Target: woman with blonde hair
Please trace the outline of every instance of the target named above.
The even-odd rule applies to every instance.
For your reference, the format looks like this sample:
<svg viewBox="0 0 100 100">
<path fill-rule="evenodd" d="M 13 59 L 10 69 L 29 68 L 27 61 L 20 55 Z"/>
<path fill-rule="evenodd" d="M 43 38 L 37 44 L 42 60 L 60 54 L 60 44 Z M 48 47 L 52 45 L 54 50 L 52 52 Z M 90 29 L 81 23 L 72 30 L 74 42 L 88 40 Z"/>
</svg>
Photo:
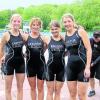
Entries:
<svg viewBox="0 0 100 100">
<path fill-rule="evenodd" d="M 44 100 L 44 87 L 45 71 L 45 67 L 46 67 L 44 55 L 45 47 L 45 38 L 41 35 L 40 31 L 42 27 L 42 22 L 40 18 L 36 17 L 35 17 L 31 19 L 30 23 L 30 27 L 31 33 L 29 34 L 24 34 L 24 37 L 23 37 L 25 41 L 26 49 L 26 65 L 27 65 L 26 69 L 28 81 L 31 89 L 31 96 L 32 100 L 36 100 L 36 97 L 39 100 Z M 37 94 L 38 91 L 38 96 Z"/>
<path fill-rule="evenodd" d="M 14 16 L 13 14 L 10 20 L 10 30 L 4 33 L 1 39 L 0 52 L 0 63 L 3 63 L 2 61 L 4 61 L 3 72 L 4 72 L 5 78 L 5 94 L 6 100 L 12 100 L 11 92 L 13 77 L 14 77 L 14 73 L 15 73 L 17 85 L 17 100 L 22 100 L 23 98 L 23 84 L 25 76 L 25 67 L 24 58 L 22 52 L 22 48 L 24 44 L 24 42 L 21 35 L 20 30 L 21 25 L 22 21 L 22 17 L 18 14 L 14 14 Z M 6 50 L 5 51 L 4 53 L 4 46 Z"/>
<path fill-rule="evenodd" d="M 78 92 L 78 96 L 80 100 L 86 100 L 87 89 L 88 87 L 88 83 L 90 75 L 90 71 L 91 55 L 92 53 L 90 43 L 88 38 L 87 33 L 83 28 L 75 28 L 75 20 L 72 14 L 64 14 L 62 17 L 62 22 L 64 26 L 66 31 L 65 40 L 67 50 L 68 54 L 68 61 L 66 70 L 67 76 L 67 83 L 70 94 L 70 100 L 76 100 L 76 96 Z"/>
</svg>

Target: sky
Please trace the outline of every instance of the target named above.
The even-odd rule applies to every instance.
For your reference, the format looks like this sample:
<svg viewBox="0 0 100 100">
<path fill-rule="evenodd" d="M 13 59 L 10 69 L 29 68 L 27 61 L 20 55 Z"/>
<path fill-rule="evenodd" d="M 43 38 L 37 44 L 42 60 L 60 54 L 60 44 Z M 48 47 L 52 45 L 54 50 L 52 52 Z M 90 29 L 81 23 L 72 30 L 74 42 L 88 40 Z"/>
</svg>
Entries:
<svg viewBox="0 0 100 100">
<path fill-rule="evenodd" d="M 31 5 L 35 5 L 48 4 L 66 4 L 67 3 L 68 4 L 73 3 L 71 2 L 76 0 L 0 0 L 0 10 L 8 9 L 12 9 L 10 10 L 15 9 L 19 7 L 27 7 Z"/>
</svg>

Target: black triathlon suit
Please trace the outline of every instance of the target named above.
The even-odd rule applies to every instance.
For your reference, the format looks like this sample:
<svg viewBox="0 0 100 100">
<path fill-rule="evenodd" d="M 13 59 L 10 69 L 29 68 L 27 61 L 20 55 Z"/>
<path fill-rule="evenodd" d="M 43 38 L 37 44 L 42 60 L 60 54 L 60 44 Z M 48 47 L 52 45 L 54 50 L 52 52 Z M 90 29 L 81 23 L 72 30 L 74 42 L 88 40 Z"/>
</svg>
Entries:
<svg viewBox="0 0 100 100">
<path fill-rule="evenodd" d="M 33 37 L 29 36 L 27 42 L 26 41 L 26 46 L 27 52 L 26 50 L 27 56 L 27 61 L 26 59 L 27 63 L 27 77 L 32 77 L 37 76 L 38 79 L 43 80 L 44 80 L 45 76 L 45 67 L 46 63 L 45 65 L 44 51 L 44 43 L 40 36 L 36 38 L 31 38 Z"/>
<path fill-rule="evenodd" d="M 58 41 L 56 41 L 51 37 L 50 43 L 48 45 L 49 58 L 47 64 L 47 73 L 46 77 L 47 81 L 52 81 L 56 80 L 62 82 L 64 82 L 65 78 L 64 75 L 65 69 L 64 71 L 65 67 L 65 61 L 64 63 L 65 52 L 65 45 L 63 40 L 62 39 Z"/>
<path fill-rule="evenodd" d="M 25 64 L 23 55 L 22 50 L 22 48 L 24 44 L 24 42 L 20 33 L 18 34 L 20 35 L 16 36 L 12 35 L 10 31 L 9 30 L 10 38 L 9 40 L 6 44 L 6 49 L 5 47 L 6 51 L 5 49 L 6 53 L 5 51 L 5 57 L 4 70 L 4 74 L 7 75 L 13 75 L 14 73 L 15 70 L 15 73 L 25 73 Z"/>
<path fill-rule="evenodd" d="M 100 42 L 95 42 L 93 38 L 90 38 L 90 41 L 92 49 L 92 61 L 94 64 L 95 65 L 91 67 L 91 73 L 90 77 L 93 78 L 94 78 L 94 76 L 98 79 L 100 79 L 100 60 L 99 61 L 95 63 L 96 59 L 99 57 L 100 58 Z"/>
<path fill-rule="evenodd" d="M 83 43 L 81 38 L 78 33 L 78 29 L 76 32 L 75 30 L 75 33 L 71 36 L 66 35 L 65 38 L 66 47 L 68 52 L 68 61 L 66 69 L 67 76 L 67 80 L 70 81 L 75 81 L 86 82 L 89 80 L 84 77 L 84 72 L 86 61 L 86 50 Z"/>
</svg>

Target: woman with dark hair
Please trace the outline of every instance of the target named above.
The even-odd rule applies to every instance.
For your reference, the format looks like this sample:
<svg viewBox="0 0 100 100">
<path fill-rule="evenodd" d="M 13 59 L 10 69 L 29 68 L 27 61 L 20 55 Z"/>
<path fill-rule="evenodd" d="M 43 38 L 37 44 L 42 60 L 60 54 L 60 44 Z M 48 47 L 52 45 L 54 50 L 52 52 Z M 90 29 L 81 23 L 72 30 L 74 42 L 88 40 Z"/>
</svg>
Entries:
<svg viewBox="0 0 100 100">
<path fill-rule="evenodd" d="M 50 30 L 52 35 L 49 39 L 48 37 L 47 46 L 48 44 L 47 48 L 48 47 L 49 56 L 47 64 L 47 72 L 46 76 L 47 84 L 47 99 L 45 100 L 58 100 L 62 99 L 60 97 L 61 89 L 64 83 L 65 77 L 64 78 L 65 68 L 64 70 L 65 64 L 64 60 L 65 54 L 65 45 L 60 33 L 61 31 L 61 27 L 59 23 L 60 22 L 53 20 L 55 21 L 51 21 L 50 26 Z M 54 99 L 53 97 L 54 94 Z"/>
</svg>

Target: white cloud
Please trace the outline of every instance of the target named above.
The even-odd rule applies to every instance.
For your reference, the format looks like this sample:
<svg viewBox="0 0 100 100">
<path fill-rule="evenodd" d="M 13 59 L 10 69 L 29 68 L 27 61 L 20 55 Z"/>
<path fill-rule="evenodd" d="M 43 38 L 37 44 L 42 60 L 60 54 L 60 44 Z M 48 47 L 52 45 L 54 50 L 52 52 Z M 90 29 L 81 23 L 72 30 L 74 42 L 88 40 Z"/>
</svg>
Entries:
<svg viewBox="0 0 100 100">
<path fill-rule="evenodd" d="M 5 9 L 14 9 L 21 6 L 24 7 L 26 7 L 30 5 L 35 5 L 46 4 L 50 4 L 48 3 L 53 4 L 57 4 L 70 3 L 75 0 L 0 0 L 0 10 Z"/>
</svg>

